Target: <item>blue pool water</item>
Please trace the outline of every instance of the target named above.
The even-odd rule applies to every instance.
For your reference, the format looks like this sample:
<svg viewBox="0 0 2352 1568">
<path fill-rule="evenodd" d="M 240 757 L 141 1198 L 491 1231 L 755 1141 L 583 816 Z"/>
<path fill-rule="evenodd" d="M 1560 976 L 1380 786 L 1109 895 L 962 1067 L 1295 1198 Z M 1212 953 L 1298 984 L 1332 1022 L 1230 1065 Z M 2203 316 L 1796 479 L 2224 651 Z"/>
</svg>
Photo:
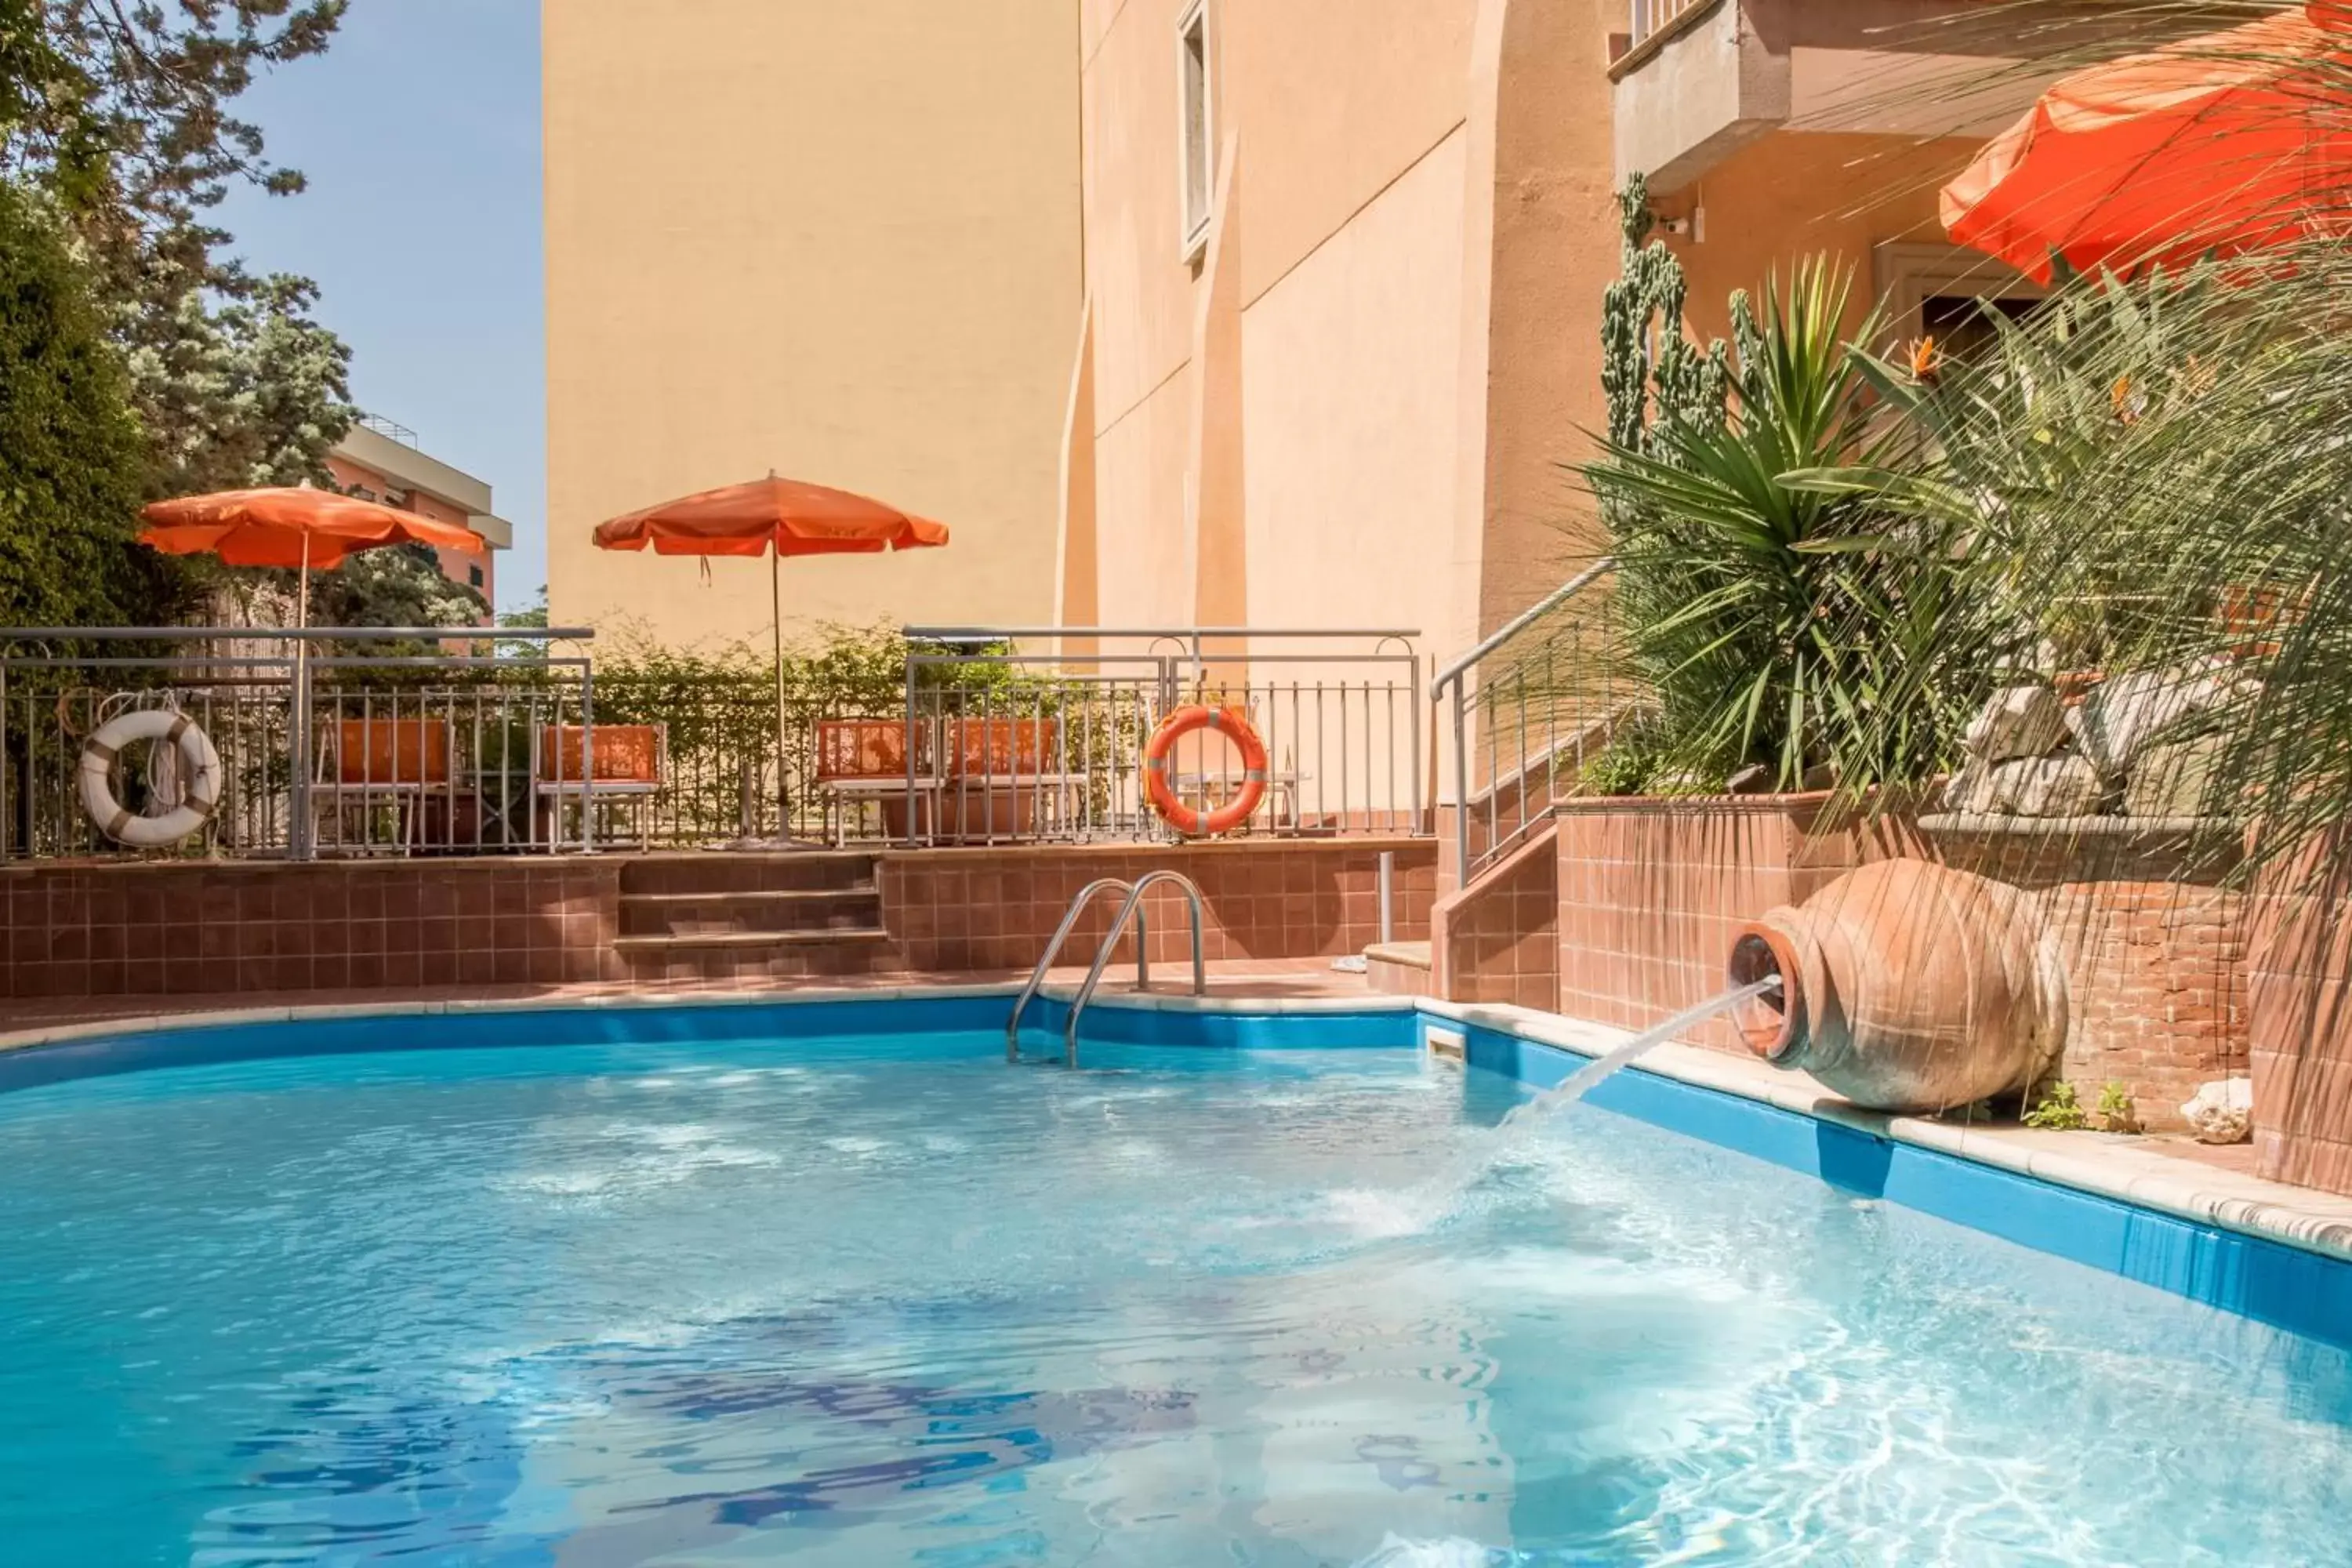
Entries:
<svg viewBox="0 0 2352 1568">
<path fill-rule="evenodd" d="M 0 1560 L 11 1564 L 724 1564 L 1479 1565 L 1527 1563 L 2300 1564 L 2352 1561 L 2352 1374 L 2346 1353 L 1583 1106 L 1487 1163 L 1520 1085 L 1403 1051 L 1094 1047 L 1086 1072 L 1005 1065 L 997 1037 L 977 1033 L 889 1038 L 440 1049 L 205 1065 L 0 1094 Z"/>
</svg>

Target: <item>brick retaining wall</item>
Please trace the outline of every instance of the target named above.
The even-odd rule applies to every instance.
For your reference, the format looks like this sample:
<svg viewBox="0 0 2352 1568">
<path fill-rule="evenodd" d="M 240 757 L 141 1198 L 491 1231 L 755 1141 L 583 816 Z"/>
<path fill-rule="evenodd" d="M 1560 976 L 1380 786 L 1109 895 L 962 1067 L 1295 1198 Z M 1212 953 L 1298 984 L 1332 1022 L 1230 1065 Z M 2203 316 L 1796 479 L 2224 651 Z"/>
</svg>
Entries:
<svg viewBox="0 0 2352 1568">
<path fill-rule="evenodd" d="M 1200 884 L 1205 907 L 1204 944 L 1210 961 L 1355 955 L 1378 940 L 1377 866 L 1383 848 L 1395 854 L 1393 937 L 1403 942 L 1427 938 L 1439 856 L 1433 839 L 1224 842 L 1179 846 L 1027 847 L 895 852 L 882 865 L 885 916 L 911 968 L 921 970 L 1020 969 L 1034 965 L 1072 900 L 1087 883 L 1107 876 L 1130 881 L 1163 867 L 1182 871 Z M 1154 963 L 1178 961 L 1189 956 L 1188 912 L 1180 891 L 1165 885 L 1146 896 Z M 1062 963 L 1089 962 L 1114 913 L 1116 900 L 1106 898 L 1091 910 L 1065 945 Z"/>
<path fill-rule="evenodd" d="M 0 997 L 49 998 L 566 983 L 622 977 L 608 943 L 617 926 L 619 858 L 599 858 L 282 864 L 138 864 L 12 867 L 0 870 Z"/>
<path fill-rule="evenodd" d="M 1806 795 L 1693 800 L 1578 802 L 1559 808 L 1560 1011 L 1627 1028 L 1645 1026 L 1717 994 L 1737 926 L 1776 905 L 1801 903 L 1848 868 L 1895 854 L 1937 859 L 2025 888 L 2059 946 L 2070 986 L 2070 1023 L 2061 1072 L 2090 1107 L 2109 1080 L 2123 1083 L 2149 1127 L 2179 1127 L 2179 1107 L 2202 1081 L 2248 1070 L 2244 901 L 2222 884 L 2229 865 L 2179 844 L 2011 832 L 1927 835 L 1906 818 L 1830 821 L 1825 796 Z M 1694 1039 L 1724 1049 L 1739 1049 L 1727 1022 L 1699 1029 Z"/>
</svg>

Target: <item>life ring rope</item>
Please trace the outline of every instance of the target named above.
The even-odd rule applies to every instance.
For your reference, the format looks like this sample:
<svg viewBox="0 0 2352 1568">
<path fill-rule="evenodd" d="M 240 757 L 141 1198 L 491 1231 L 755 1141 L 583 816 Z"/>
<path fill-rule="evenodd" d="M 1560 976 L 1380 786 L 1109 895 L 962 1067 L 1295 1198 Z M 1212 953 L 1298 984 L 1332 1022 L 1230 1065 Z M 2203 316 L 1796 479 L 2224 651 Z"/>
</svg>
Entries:
<svg viewBox="0 0 2352 1568">
<path fill-rule="evenodd" d="M 99 727 L 84 742 L 79 765 L 80 794 L 86 813 L 110 839 L 136 847 L 164 847 L 177 844 L 204 828 L 216 810 L 221 794 L 223 769 L 215 748 L 192 717 L 167 707 L 122 712 Z M 180 803 L 171 811 L 151 817 L 131 812 L 114 794 L 112 777 L 115 764 L 127 745 L 142 741 L 175 747 L 186 775 L 180 784 Z"/>
<path fill-rule="evenodd" d="M 1155 813 L 1179 833 L 1191 837 L 1211 837 L 1229 833 L 1247 821 L 1264 801 L 1269 784 L 1268 754 L 1262 738 L 1244 716 L 1232 710 L 1194 703 L 1176 709 L 1154 730 L 1145 747 L 1143 768 L 1144 795 Z M 1243 754 L 1242 787 L 1233 799 L 1212 812 L 1187 804 L 1177 795 L 1170 763 L 1174 748 L 1184 736 L 1203 729 L 1226 735 Z"/>
</svg>

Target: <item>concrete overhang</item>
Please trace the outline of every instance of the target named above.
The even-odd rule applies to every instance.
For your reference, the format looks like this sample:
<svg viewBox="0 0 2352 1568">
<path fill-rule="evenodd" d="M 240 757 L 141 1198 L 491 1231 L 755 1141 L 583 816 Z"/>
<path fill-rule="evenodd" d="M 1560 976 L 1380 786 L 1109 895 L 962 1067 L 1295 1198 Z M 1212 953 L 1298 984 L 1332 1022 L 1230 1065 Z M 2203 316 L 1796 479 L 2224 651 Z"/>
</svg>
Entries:
<svg viewBox="0 0 2352 1568">
<path fill-rule="evenodd" d="M 2014 7 L 1970 5 L 1948 0 L 1703 0 L 1622 54 L 1612 68 L 1617 179 L 1642 171 L 1655 192 L 1685 187 L 1749 141 L 1776 131 L 1873 134 L 1917 141 L 1946 137 L 1990 138 L 2023 112 L 2063 68 L 2051 61 L 2083 58 L 2114 20 L 2090 6 L 2053 5 L 2023 18 Z M 2023 58 L 2017 44 L 2030 35 L 2037 59 Z"/>
<path fill-rule="evenodd" d="M 460 511 L 488 516 L 493 505 L 490 485 L 364 426 L 354 426 L 335 450 L 352 462 L 380 473 L 404 488 L 420 491 Z"/>
<path fill-rule="evenodd" d="M 511 523 L 501 518 L 487 513 L 470 513 L 467 519 L 469 528 L 483 538 L 493 550 L 506 550 L 512 548 L 513 530 Z"/>
</svg>

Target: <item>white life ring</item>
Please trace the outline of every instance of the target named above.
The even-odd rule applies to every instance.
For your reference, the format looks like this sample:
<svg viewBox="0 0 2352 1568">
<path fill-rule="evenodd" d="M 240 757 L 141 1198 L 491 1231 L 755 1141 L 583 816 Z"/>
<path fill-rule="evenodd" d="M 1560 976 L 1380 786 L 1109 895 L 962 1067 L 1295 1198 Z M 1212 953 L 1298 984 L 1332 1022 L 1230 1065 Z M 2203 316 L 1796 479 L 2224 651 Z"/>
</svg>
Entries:
<svg viewBox="0 0 2352 1568">
<path fill-rule="evenodd" d="M 215 746 L 190 716 L 167 709 L 146 709 L 121 714 L 101 726 L 86 742 L 79 760 L 79 793 L 88 816 L 110 839 L 135 847 L 163 847 L 177 844 L 203 828 L 216 809 L 222 786 L 222 765 Z M 136 816 L 122 805 L 113 794 L 112 773 L 115 762 L 125 746 L 139 740 L 176 745 L 182 766 L 176 790 L 179 803 L 173 810 L 153 816 Z"/>
</svg>

